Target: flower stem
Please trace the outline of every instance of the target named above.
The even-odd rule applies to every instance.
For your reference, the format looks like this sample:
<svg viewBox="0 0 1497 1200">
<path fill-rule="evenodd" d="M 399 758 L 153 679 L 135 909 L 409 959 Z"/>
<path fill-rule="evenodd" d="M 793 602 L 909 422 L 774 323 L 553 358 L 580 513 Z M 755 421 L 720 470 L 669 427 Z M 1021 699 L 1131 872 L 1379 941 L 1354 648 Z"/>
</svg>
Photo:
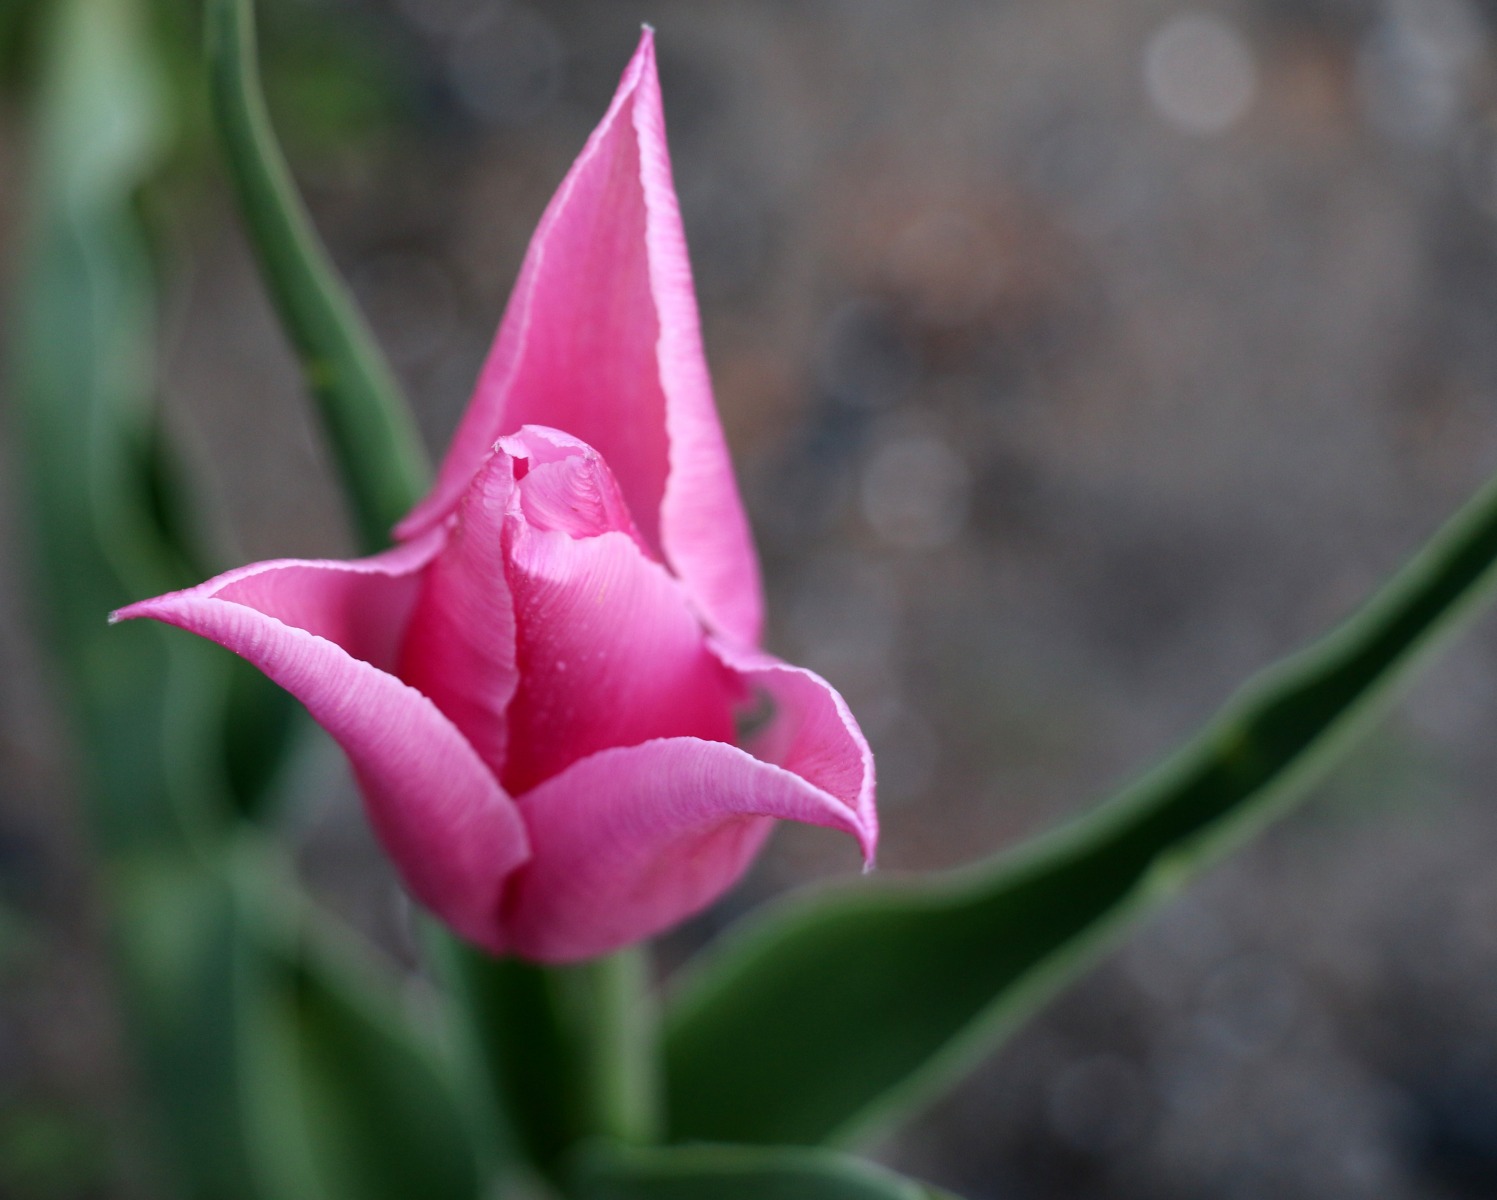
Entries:
<svg viewBox="0 0 1497 1200">
<path fill-rule="evenodd" d="M 262 276 L 286 332 L 297 351 L 332 449 L 363 552 L 374 553 L 388 546 L 391 527 L 417 501 L 429 483 L 429 466 L 405 397 L 389 365 L 316 232 L 270 124 L 258 73 L 253 0 L 211 0 L 205 11 L 209 73 L 214 116 L 247 235 L 260 264 Z"/>
<path fill-rule="evenodd" d="M 578 1131 L 585 1136 L 600 1136 L 627 1142 L 645 1142 L 657 1135 L 659 1107 L 655 1066 L 655 1012 L 650 990 L 648 961 L 642 948 L 632 948 L 576 966 L 556 969 L 557 1001 L 572 1035 L 576 1070 Z"/>
<path fill-rule="evenodd" d="M 530 1172 L 556 1181 L 570 1152 L 581 1142 L 597 1139 L 636 1142 L 652 1140 L 660 1129 L 655 1002 L 650 989 L 647 957 L 638 948 L 576 966 L 547 967 L 511 958 L 495 958 L 467 945 L 434 924 L 428 927 L 430 957 L 448 1004 L 458 1053 L 492 1164 L 501 1175 Z"/>
</svg>

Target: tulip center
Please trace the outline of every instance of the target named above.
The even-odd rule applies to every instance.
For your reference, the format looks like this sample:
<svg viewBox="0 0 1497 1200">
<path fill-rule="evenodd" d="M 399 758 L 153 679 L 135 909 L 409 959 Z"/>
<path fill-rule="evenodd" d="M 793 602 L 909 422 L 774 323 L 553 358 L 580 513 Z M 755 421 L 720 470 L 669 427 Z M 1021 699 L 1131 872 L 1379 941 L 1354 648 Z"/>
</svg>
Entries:
<svg viewBox="0 0 1497 1200">
<path fill-rule="evenodd" d="M 627 534 L 648 553 L 638 533 L 614 476 L 596 450 L 570 436 L 545 427 L 529 426 L 501 442 L 512 458 L 519 508 L 528 524 L 535 530 L 561 532 L 575 538 L 588 538 L 615 531 Z"/>
</svg>

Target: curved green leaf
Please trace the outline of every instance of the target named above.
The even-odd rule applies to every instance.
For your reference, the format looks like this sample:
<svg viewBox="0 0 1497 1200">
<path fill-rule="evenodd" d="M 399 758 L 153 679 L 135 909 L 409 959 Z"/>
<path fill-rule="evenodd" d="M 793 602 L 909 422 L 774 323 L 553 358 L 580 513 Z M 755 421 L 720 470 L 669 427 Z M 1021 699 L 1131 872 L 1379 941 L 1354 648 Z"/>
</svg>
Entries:
<svg viewBox="0 0 1497 1200">
<path fill-rule="evenodd" d="M 726 939 L 685 982 L 666 1022 L 666 1067 L 670 1129 L 673 1139 L 811 1143 L 849 1138 L 909 1107 L 958 1075 L 1112 943 L 1128 921 L 1157 906 L 1206 866 L 1284 808 L 1372 710 L 1489 591 L 1497 552 L 1496 482 L 1482 491 L 1359 615 L 1328 637 L 1254 681 L 1194 740 L 1092 815 L 1020 852 L 942 878 L 859 887 L 787 904 Z"/>
<path fill-rule="evenodd" d="M 683 1147 L 639 1149 L 596 1149 L 584 1157 L 578 1170 L 576 1192 L 582 1200 L 956 1200 L 948 1194 L 907 1179 L 866 1161 L 829 1151 L 796 1147 L 755 1147 L 720 1145 L 696 1145 Z"/>
<path fill-rule="evenodd" d="M 390 529 L 422 495 L 429 474 L 421 443 L 395 378 L 318 238 L 272 131 L 258 81 L 252 0 L 208 0 L 206 15 L 210 77 L 214 112 L 246 228 L 280 318 L 297 351 L 329 437 L 364 550 L 373 553 L 388 545 Z"/>
</svg>

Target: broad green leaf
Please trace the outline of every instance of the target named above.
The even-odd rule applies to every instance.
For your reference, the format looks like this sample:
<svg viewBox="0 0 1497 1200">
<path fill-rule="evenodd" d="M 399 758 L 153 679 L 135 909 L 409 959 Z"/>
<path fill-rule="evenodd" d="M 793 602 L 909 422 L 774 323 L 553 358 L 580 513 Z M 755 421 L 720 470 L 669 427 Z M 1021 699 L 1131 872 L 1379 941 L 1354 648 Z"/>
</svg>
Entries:
<svg viewBox="0 0 1497 1200">
<path fill-rule="evenodd" d="M 1253 681 L 1198 737 L 1094 814 L 1020 852 L 946 876 L 857 887 L 787 904 L 725 939 L 686 980 L 666 1021 L 666 1067 L 670 1134 L 675 1139 L 811 1144 L 848 1139 L 898 1115 L 956 1077 L 1115 941 L 1128 922 L 1155 908 L 1201 870 L 1285 808 L 1399 681 L 1403 680 L 1489 591 L 1497 553 L 1497 488 L 1485 488 L 1358 616 L 1317 644 Z"/>
<path fill-rule="evenodd" d="M 868 1162 L 826 1150 L 797 1147 L 757 1147 L 722 1145 L 696 1145 L 683 1147 L 624 1149 L 597 1149 L 585 1155 L 578 1170 L 576 1192 L 581 1200 L 956 1200 L 948 1194 L 907 1179 Z"/>
<path fill-rule="evenodd" d="M 244 221 L 268 288 L 286 330 L 297 351 L 329 438 L 364 549 L 372 553 L 387 546 L 391 528 L 419 498 L 429 474 L 419 438 L 392 372 L 319 241 L 270 126 L 258 80 L 252 0 L 208 0 L 206 16 L 211 89 L 215 116 Z"/>
<path fill-rule="evenodd" d="M 19 80 L 23 80 L 26 72 L 29 46 L 40 5 L 36 0 L 11 0 L 0 7 L 0 90 L 9 89 Z"/>
</svg>

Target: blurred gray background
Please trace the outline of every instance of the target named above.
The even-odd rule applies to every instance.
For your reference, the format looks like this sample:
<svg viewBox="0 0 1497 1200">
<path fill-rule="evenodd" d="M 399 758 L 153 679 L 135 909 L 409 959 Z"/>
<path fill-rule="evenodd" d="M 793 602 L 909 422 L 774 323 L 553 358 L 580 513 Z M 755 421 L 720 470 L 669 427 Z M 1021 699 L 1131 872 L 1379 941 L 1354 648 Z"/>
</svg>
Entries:
<svg viewBox="0 0 1497 1200">
<path fill-rule="evenodd" d="M 878 753 L 885 871 L 947 867 L 999 849 L 1090 806 L 1193 730 L 1250 674 L 1338 621 L 1497 466 L 1497 12 L 1492 0 L 1244 0 L 1240 3 L 1052 0 L 650 0 L 282 0 L 264 6 L 272 107 L 315 215 L 440 448 L 457 420 L 539 212 L 605 106 L 646 18 L 657 27 L 668 123 L 717 394 L 766 569 L 773 650 L 824 673 L 847 697 Z M 879 1148 L 884 1159 L 977 1200 L 1472 1198 L 1497 1192 L 1497 624 L 1480 621 L 1298 813 L 1206 879 L 913 1127 Z M 36 947 L 0 983 L 0 1197 L 114 1197 L 107 1172 L 75 1162 L 130 1104 L 56 703 L 33 640 L 19 566 L 0 574 L 0 886 Z M 291 360 L 261 293 L 214 162 L 190 158 L 151 209 L 168 297 L 162 349 L 165 405 L 219 493 L 213 520 L 246 558 L 344 555 L 351 543 Z M 338 760 L 318 748 L 302 767 L 311 800 L 299 825 L 308 875 L 331 903 L 402 956 L 409 952 L 402 902 L 369 843 Z M 744 888 L 666 947 L 675 955 L 745 908 L 795 883 L 855 870 L 855 853 L 830 834 L 786 828 Z M 0 111 L 0 252 L 12 263 L 25 145 L 16 95 Z M 13 503 L 0 524 L 4 562 L 23 562 Z"/>
</svg>

